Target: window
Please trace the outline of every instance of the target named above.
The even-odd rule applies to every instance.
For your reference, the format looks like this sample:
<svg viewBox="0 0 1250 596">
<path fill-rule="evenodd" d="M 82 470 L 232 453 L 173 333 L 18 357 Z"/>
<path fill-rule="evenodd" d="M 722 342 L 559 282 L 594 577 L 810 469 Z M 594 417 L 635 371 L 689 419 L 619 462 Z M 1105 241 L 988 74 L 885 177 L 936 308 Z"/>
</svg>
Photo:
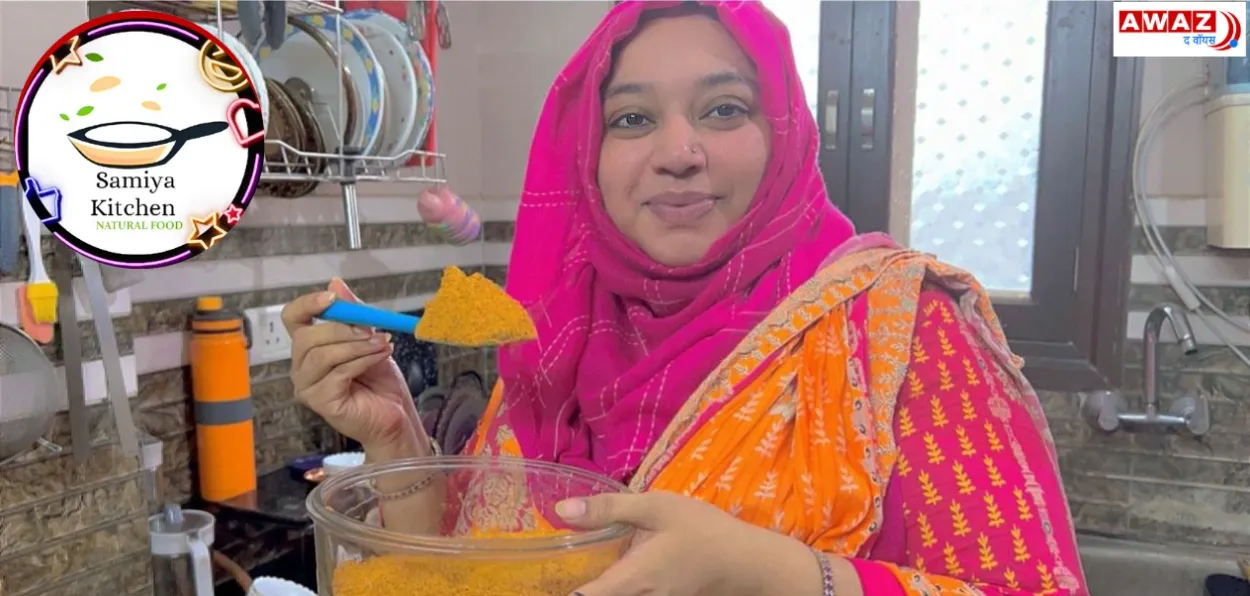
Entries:
<svg viewBox="0 0 1250 596">
<path fill-rule="evenodd" d="M 1112 5 L 1095 1 L 940 2 L 834 2 L 765 0 L 789 27 L 808 97 L 823 132 L 821 163 L 831 198 L 863 231 L 888 231 L 899 241 L 972 272 L 989 290 L 1014 349 L 1026 359 L 1026 373 L 1038 389 L 1084 391 L 1119 383 L 1129 259 L 1128 163 L 1136 126 L 1140 62 L 1111 57 Z"/>
</svg>

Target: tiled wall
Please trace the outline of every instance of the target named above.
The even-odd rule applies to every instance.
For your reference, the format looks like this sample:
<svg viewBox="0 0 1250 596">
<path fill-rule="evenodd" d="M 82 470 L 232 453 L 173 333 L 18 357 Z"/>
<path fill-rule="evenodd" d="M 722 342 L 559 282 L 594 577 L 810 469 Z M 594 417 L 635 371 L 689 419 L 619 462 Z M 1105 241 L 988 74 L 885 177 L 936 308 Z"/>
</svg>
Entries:
<svg viewBox="0 0 1250 596">
<path fill-rule="evenodd" d="M 1194 543 L 1241 548 L 1250 546 L 1250 371 L 1202 322 L 1210 321 L 1239 345 L 1250 345 L 1250 334 L 1210 318 L 1189 317 L 1201 347 L 1200 353 L 1183 358 L 1166 323 L 1160 358 L 1159 393 L 1163 409 L 1174 399 L 1203 390 L 1212 393 L 1212 433 L 1202 441 L 1154 432 L 1105 436 L 1092 430 L 1078 418 L 1079 395 L 1053 394 L 1043 396 L 1062 455 L 1061 466 L 1078 528 L 1153 541 Z M 1183 270 L 1244 327 L 1250 301 L 1250 252 L 1210 249 L 1206 243 L 1203 113 L 1199 107 L 1181 113 L 1161 134 L 1149 164 L 1150 209 Z M 1181 302 L 1165 282 L 1139 228 L 1134 234 L 1124 392 L 1135 408 L 1141 408 L 1142 330 L 1146 313 L 1159 302 Z M 1165 92 L 1204 72 L 1198 60 L 1173 59 L 1148 60 L 1142 100 L 1142 114 L 1148 112 Z"/>
<path fill-rule="evenodd" d="M 361 185 L 362 251 L 347 251 L 338 190 L 327 187 L 310 197 L 294 200 L 258 198 L 238 229 L 201 258 L 169 269 L 147 272 L 144 283 L 113 295 L 113 313 L 132 395 L 131 405 L 140 426 L 164 442 L 164 470 L 169 499 L 179 500 L 191 493 L 194 470 L 194 441 L 188 394 L 184 328 L 195 295 L 221 294 L 228 306 L 241 309 L 265 307 L 324 286 L 332 275 L 342 276 L 364 300 L 399 309 L 417 308 L 436 287 L 441 267 L 450 264 L 483 268 L 489 276 L 502 280 L 510 248 L 515 210 L 531 133 L 545 89 L 584 35 L 606 10 L 606 3 L 448 3 L 454 46 L 439 55 L 438 97 L 440 150 L 449 154 L 448 172 L 454 189 L 479 210 L 486 222 L 484 243 L 449 248 L 419 222 L 411 186 Z M 120 454 L 108 409 L 97 404 L 92 407 L 96 445 L 90 463 L 76 467 L 70 457 L 34 457 L 17 466 L 0 469 L 0 593 L 4 596 L 85 596 L 150 594 L 144 500 L 141 494 L 137 462 Z M 323 425 L 293 402 L 286 360 L 252 366 L 258 466 L 263 471 L 314 448 Z M 18 86 L 41 49 L 86 16 L 86 2 L 73 3 L 81 12 L 49 20 L 45 5 L 36 20 L 34 2 L 3 2 L 0 11 L 0 82 Z M 443 364 L 447 371 L 479 366 L 483 359 L 474 354 Z M 84 367 L 97 402 L 103 398 L 101 376 L 91 376 L 97 362 Z M 90 360 L 99 358 L 89 322 L 82 324 Z M 68 443 L 68 425 L 63 414 L 52 439 Z M 0 300 L 0 320 L 11 322 L 12 303 Z M 11 292 L 18 277 L 0 279 L 0 293 Z M 46 351 L 59 361 L 55 344 Z M 45 236 L 45 254 L 53 247 Z M 58 12 L 72 4 L 60 1 Z"/>
</svg>

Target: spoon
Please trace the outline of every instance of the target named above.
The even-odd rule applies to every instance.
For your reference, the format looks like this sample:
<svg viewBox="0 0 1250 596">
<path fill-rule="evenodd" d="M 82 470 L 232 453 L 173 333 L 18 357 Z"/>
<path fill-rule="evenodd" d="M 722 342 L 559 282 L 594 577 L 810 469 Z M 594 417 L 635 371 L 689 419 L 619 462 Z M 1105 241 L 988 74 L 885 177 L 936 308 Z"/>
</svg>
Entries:
<svg viewBox="0 0 1250 596">
<path fill-rule="evenodd" d="M 425 325 L 420 317 L 398 313 L 348 300 L 336 300 L 317 317 L 323 320 L 411 335 L 425 342 L 472 348 L 496 346 L 532 340 L 538 337 L 533 322 L 522 306 L 491 281 L 476 273 L 469 277 L 456 266 L 449 266 L 444 271 L 438 290 L 425 307 L 424 313 Z"/>
<path fill-rule="evenodd" d="M 481 343 L 468 344 L 424 337 L 417 332 L 420 317 L 389 311 L 378 307 L 341 300 L 336 300 L 317 317 L 320 319 L 345 324 L 378 329 L 391 332 L 412 335 L 421 341 L 464 347 L 488 347 L 527 341 L 529 337 L 513 337 L 512 333 L 501 329 L 491 334 L 491 338 Z M 484 317 L 483 322 L 492 320 Z"/>
</svg>

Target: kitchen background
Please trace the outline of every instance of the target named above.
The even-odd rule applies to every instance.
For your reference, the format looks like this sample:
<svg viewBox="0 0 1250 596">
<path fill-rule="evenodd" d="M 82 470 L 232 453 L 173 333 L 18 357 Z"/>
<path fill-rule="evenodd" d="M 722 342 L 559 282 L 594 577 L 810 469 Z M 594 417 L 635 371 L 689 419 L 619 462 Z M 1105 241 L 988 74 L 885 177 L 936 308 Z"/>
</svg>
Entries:
<svg viewBox="0 0 1250 596">
<path fill-rule="evenodd" d="M 194 455 L 184 328 L 196 296 L 219 293 L 231 308 L 254 309 L 280 304 L 341 274 L 364 300 L 404 310 L 415 308 L 435 289 L 442 266 L 482 267 L 495 280 L 504 277 L 530 134 L 548 85 L 562 64 L 609 7 L 607 2 L 449 2 L 446 6 L 454 32 L 454 47 L 440 54 L 437 81 L 439 151 L 447 153 L 450 185 L 480 213 L 485 223 L 485 242 L 462 247 L 447 246 L 421 224 L 414 204 L 415 188 L 401 185 L 361 186 L 362 251 L 347 251 L 338 191 L 327 185 L 312 196 L 296 200 L 260 198 L 237 229 L 210 252 L 191 262 L 146 273 L 143 283 L 111 295 L 110 312 L 118 331 L 131 407 L 141 428 L 162 442 L 167 496 L 175 501 L 191 495 Z M 1043 399 L 1060 452 L 1062 472 L 1079 529 L 1151 541 L 1196 543 L 1239 550 L 1250 547 L 1250 420 L 1250 371 L 1201 326 L 1196 324 L 1201 353 L 1182 360 L 1174 345 L 1162 347 L 1160 385 L 1164 402 L 1199 387 L 1214 391 L 1213 430 L 1203 441 L 1157 434 L 1095 434 L 1079 417 L 1079 395 L 1043 391 Z M 70 456 L 35 456 L 0 471 L 0 595 L 15 596 L 137 595 L 150 593 L 151 577 L 141 475 L 134 461 L 122 455 L 104 398 L 103 370 L 90 321 L 84 321 L 87 397 L 92 406 L 93 449 L 89 462 L 76 466 Z M 1185 271 L 1226 311 L 1243 314 L 1250 306 L 1250 255 L 1207 248 L 1201 110 L 1184 112 L 1164 132 L 1150 166 L 1150 206 Z M 279 468 L 292 457 L 318 449 L 326 433 L 320 422 L 295 404 L 284 359 L 252 366 L 258 467 L 262 472 Z M 89 16 L 88 2 L 0 2 L 0 85 L 20 85 L 44 47 Z M 1134 235 L 1123 391 L 1131 398 L 1141 393 L 1141 333 L 1145 312 L 1162 300 L 1174 300 L 1138 232 Z M 1173 86 L 1203 71 L 1197 59 L 1147 59 L 1142 94 L 1143 113 Z M 443 353 L 442 367 L 489 369 L 489 362 L 474 353 L 458 364 Z M 68 444 L 68 421 L 62 414 L 50 439 Z M 21 274 L 0 279 L 0 296 L 10 297 Z M 13 322 L 13 303 L 0 301 L 0 321 Z M 795 32 L 801 61 L 813 41 Z M 53 244 L 44 236 L 44 258 L 53 259 Z M 1250 334 L 1235 332 L 1235 342 L 1250 346 Z M 55 344 L 46 351 L 55 362 L 63 358 Z"/>
</svg>

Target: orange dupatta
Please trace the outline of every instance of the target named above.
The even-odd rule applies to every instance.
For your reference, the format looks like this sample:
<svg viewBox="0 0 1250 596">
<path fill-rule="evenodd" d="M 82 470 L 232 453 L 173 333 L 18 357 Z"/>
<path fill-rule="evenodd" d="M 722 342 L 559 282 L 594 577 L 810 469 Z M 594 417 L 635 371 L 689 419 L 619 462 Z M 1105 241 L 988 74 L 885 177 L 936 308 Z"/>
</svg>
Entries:
<svg viewBox="0 0 1250 596">
<path fill-rule="evenodd" d="M 970 275 L 921 253 L 905 249 L 873 248 L 847 255 L 821 270 L 770 313 L 698 388 L 643 460 L 630 485 L 632 489 L 676 492 L 714 504 L 745 521 L 790 535 L 817 549 L 846 557 L 859 555 L 882 524 L 884 493 L 898 458 L 892 429 L 896 402 L 908 368 L 918 300 L 923 282 L 936 283 L 961 295 L 960 308 L 1013 378 L 1014 389 L 1027 398 L 1033 393 L 1019 372 L 1020 360 L 1010 353 L 987 294 Z M 507 409 L 498 386 L 468 452 L 525 457 L 507 425 Z M 852 322 L 853 298 L 866 296 L 866 338 Z M 1024 399 L 1034 420 L 1044 421 L 1036 400 Z M 1044 437 L 1054 460 L 1053 444 L 1048 433 Z"/>
</svg>

